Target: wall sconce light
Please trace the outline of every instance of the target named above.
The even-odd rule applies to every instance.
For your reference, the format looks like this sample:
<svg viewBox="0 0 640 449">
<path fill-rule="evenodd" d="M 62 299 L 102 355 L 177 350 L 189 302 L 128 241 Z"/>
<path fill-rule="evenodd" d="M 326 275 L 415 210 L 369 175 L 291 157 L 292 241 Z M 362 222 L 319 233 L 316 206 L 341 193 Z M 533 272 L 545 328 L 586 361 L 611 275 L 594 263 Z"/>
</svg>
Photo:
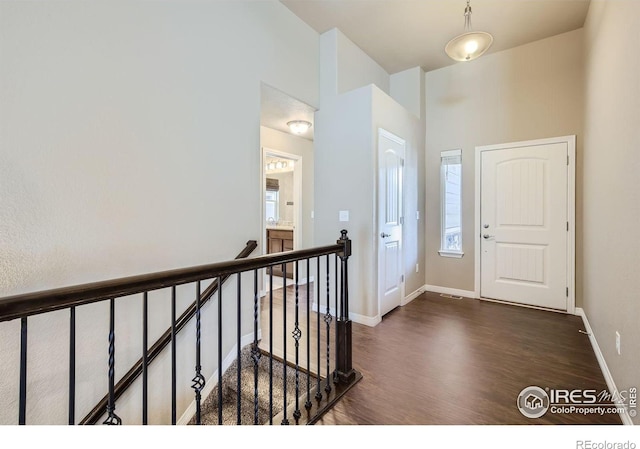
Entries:
<svg viewBox="0 0 640 449">
<path fill-rule="evenodd" d="M 265 169 L 271 171 L 276 170 L 285 169 L 289 166 L 288 161 L 278 161 L 276 162 L 271 162 L 265 165 Z"/>
</svg>

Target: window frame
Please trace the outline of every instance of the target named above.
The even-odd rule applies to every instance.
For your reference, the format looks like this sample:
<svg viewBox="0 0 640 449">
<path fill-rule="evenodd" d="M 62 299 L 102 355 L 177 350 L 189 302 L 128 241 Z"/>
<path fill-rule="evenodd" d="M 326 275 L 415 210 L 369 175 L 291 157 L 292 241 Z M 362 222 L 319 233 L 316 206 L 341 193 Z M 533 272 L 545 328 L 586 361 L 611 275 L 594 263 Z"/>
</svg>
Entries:
<svg viewBox="0 0 640 449">
<path fill-rule="evenodd" d="M 448 150 L 441 152 L 440 165 L 440 203 L 441 209 L 440 213 L 441 217 L 440 224 L 440 248 L 438 252 L 440 256 L 444 257 L 461 258 L 464 256 L 462 233 L 463 235 L 462 217 L 462 188 L 463 184 L 462 173 L 462 149 Z M 445 244 L 446 238 L 446 201 L 447 195 L 446 168 L 448 164 L 444 164 L 444 160 L 450 157 L 460 157 L 460 180 L 459 211 L 460 229 L 460 250 L 455 250 L 447 249 Z"/>
<path fill-rule="evenodd" d="M 267 189 L 265 192 L 265 220 L 267 223 L 269 218 L 273 218 L 276 224 L 280 220 L 279 214 L 279 205 L 280 207 L 279 200 L 280 202 L 279 194 L 279 190 L 275 190 Z M 273 203 L 275 211 L 275 217 L 266 217 L 267 213 L 267 203 Z M 269 192 L 275 193 L 275 200 L 268 199 Z"/>
</svg>

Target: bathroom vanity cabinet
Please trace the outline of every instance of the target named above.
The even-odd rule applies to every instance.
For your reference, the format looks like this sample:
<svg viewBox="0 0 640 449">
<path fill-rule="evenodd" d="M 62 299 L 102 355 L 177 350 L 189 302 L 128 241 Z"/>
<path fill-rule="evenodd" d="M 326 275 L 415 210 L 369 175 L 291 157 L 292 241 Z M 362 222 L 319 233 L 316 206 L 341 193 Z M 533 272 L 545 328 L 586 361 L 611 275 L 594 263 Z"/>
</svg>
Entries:
<svg viewBox="0 0 640 449">
<path fill-rule="evenodd" d="M 294 249 L 293 242 L 293 230 L 281 229 L 267 229 L 267 243 L 268 253 L 276 253 L 288 251 L 292 251 Z M 293 278 L 294 268 L 294 264 L 291 263 L 286 264 L 287 278 Z M 283 276 L 283 265 L 273 266 L 273 274 L 277 276 Z"/>
</svg>

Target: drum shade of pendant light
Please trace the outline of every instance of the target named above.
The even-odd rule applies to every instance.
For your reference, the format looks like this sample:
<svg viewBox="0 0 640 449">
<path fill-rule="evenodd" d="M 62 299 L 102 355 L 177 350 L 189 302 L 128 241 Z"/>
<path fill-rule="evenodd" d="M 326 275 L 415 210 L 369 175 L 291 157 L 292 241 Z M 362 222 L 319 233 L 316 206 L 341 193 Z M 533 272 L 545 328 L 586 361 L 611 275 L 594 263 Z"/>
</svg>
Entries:
<svg viewBox="0 0 640 449">
<path fill-rule="evenodd" d="M 445 47 L 445 51 L 449 57 L 457 61 L 470 61 L 477 58 L 486 52 L 493 43 L 493 36 L 486 32 L 471 30 L 471 16 L 472 12 L 470 4 L 470 0 L 467 0 L 467 5 L 464 12 L 465 20 L 465 33 L 457 36 L 449 41 Z"/>
</svg>

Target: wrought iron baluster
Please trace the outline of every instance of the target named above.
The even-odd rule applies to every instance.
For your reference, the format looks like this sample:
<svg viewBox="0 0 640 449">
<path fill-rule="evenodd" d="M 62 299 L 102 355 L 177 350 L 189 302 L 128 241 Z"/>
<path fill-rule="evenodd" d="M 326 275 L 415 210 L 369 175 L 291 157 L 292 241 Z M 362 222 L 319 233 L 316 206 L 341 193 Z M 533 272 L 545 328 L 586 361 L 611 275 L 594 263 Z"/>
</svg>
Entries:
<svg viewBox="0 0 640 449">
<path fill-rule="evenodd" d="M 287 416 L 287 343 L 287 297 L 287 287 L 286 283 L 287 275 L 287 264 L 282 264 L 283 276 L 283 349 L 283 354 L 284 358 L 283 369 L 283 419 L 281 423 L 283 425 L 288 425 L 289 423 Z"/>
<path fill-rule="evenodd" d="M 311 372 L 312 374 L 310 363 L 310 338 L 311 334 L 310 325 L 310 280 L 311 276 L 310 265 L 310 260 L 308 257 L 306 260 L 306 273 L 307 277 L 306 292 L 306 314 L 307 312 L 306 321 L 307 336 L 306 340 L 307 360 L 307 393 L 306 398 L 305 407 L 308 411 L 312 406 L 310 399 L 310 392 Z"/>
<path fill-rule="evenodd" d="M 172 402 L 171 411 L 171 422 L 173 426 L 177 423 L 177 374 L 176 331 L 176 286 L 174 285 L 171 289 L 171 404 Z"/>
<path fill-rule="evenodd" d="M 334 351 L 335 355 L 335 367 L 337 367 L 337 360 L 338 350 L 337 352 L 338 344 L 338 317 L 339 311 L 338 307 L 339 285 L 338 276 L 339 278 L 338 261 L 338 256 L 336 253 L 334 257 L 335 264 L 334 268 L 335 278 L 335 287 L 334 294 L 335 292 L 334 303 L 334 316 L 336 320 L 336 323 L 334 327 L 335 339 L 335 347 Z M 333 380 L 334 384 L 337 381 L 335 373 L 337 372 L 334 368 L 333 376 Z"/>
<path fill-rule="evenodd" d="M 69 351 L 70 355 L 69 360 L 69 402 L 68 409 L 69 417 L 68 421 L 69 425 L 75 425 L 75 390 L 76 358 L 76 332 L 75 307 L 70 307 L 70 328 Z"/>
<path fill-rule="evenodd" d="M 338 305 L 339 287 L 339 283 L 338 278 L 339 274 L 338 265 L 338 255 L 336 254 L 335 253 L 334 258 L 335 266 L 334 264 L 335 282 L 335 288 L 334 307 L 334 311 L 336 319 L 337 321 L 338 313 Z"/>
<path fill-rule="evenodd" d="M 19 425 L 26 425 L 26 407 L 27 373 L 27 317 L 22 317 L 21 322 L 20 356 L 20 366 L 19 405 L 19 415 L 18 419 Z"/>
<path fill-rule="evenodd" d="M 115 366 L 115 298 L 110 298 L 110 320 L 109 343 L 109 391 L 108 396 L 109 396 L 107 408 L 107 417 L 103 424 L 110 425 L 118 425 L 122 424 L 121 418 L 115 414 Z"/>
<path fill-rule="evenodd" d="M 330 311 L 330 258 L 327 253 L 326 258 L 326 313 L 324 317 L 324 320 L 326 324 L 326 333 L 327 331 L 326 340 L 326 366 L 327 370 L 325 391 L 328 393 L 332 390 L 331 384 L 330 367 L 330 326 L 332 319 Z"/>
<path fill-rule="evenodd" d="M 320 257 L 317 257 L 316 260 L 317 264 L 316 283 L 317 291 L 315 299 L 316 302 L 317 334 L 317 384 L 315 397 L 319 402 L 323 396 L 320 386 L 321 378 L 321 365 L 320 344 L 321 336 L 320 331 L 321 327 L 320 322 L 321 308 L 320 297 L 321 299 L 320 284 L 321 275 L 320 277 L 321 266 Z"/>
<path fill-rule="evenodd" d="M 273 276 L 272 267 L 268 267 L 269 275 L 269 424 L 273 425 Z"/>
<path fill-rule="evenodd" d="M 218 277 L 218 311 L 217 315 L 218 335 L 217 365 L 218 373 L 218 386 L 217 390 L 218 396 L 218 425 L 223 425 L 223 417 L 222 413 L 223 405 L 222 379 L 223 375 L 222 358 L 222 277 Z"/>
<path fill-rule="evenodd" d="M 259 310 L 258 279 L 258 270 L 254 270 L 254 340 L 251 354 L 254 364 L 254 423 L 255 425 L 259 424 L 259 404 L 258 393 L 259 363 L 261 355 L 258 345 L 258 326 Z"/>
<path fill-rule="evenodd" d="M 302 333 L 299 327 L 299 266 L 298 261 L 295 261 L 295 320 L 294 331 L 292 332 L 295 343 L 295 408 L 293 416 L 297 422 L 301 416 L 299 405 L 299 343 Z"/>
<path fill-rule="evenodd" d="M 148 425 L 148 381 L 148 292 L 143 292 L 143 339 L 142 346 L 143 344 L 142 365 L 142 425 Z"/>
<path fill-rule="evenodd" d="M 241 293 L 241 273 L 237 273 L 237 324 L 236 322 L 237 330 L 237 373 L 236 377 L 237 387 L 237 424 L 242 425 L 241 418 L 241 371 L 242 367 L 241 360 Z"/>
<path fill-rule="evenodd" d="M 196 281 L 196 286 L 196 358 L 195 375 L 191 382 L 193 382 L 192 387 L 195 391 L 196 409 L 196 424 L 201 425 L 201 393 L 206 383 L 205 379 L 201 372 L 201 307 L 200 300 L 201 288 L 200 281 Z"/>
</svg>

